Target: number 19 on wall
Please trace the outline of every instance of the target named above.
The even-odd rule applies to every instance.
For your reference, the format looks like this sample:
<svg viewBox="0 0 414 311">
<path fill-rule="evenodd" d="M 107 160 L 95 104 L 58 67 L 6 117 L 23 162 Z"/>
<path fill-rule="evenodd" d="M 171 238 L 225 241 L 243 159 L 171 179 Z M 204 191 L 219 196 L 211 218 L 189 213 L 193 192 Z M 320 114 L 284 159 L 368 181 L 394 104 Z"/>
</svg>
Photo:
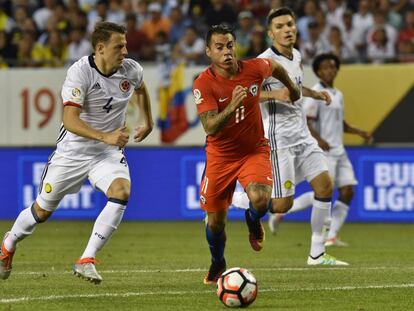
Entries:
<svg viewBox="0 0 414 311">
<path fill-rule="evenodd" d="M 40 120 L 36 123 L 38 129 L 42 128 L 49 123 L 53 116 L 56 106 L 56 100 L 55 96 L 51 90 L 47 88 L 41 88 L 35 91 L 34 94 L 31 94 L 28 88 L 24 88 L 20 94 L 22 101 L 22 124 L 24 129 L 30 129 L 30 118 L 31 106 L 33 105 L 36 114 L 40 115 Z"/>
</svg>

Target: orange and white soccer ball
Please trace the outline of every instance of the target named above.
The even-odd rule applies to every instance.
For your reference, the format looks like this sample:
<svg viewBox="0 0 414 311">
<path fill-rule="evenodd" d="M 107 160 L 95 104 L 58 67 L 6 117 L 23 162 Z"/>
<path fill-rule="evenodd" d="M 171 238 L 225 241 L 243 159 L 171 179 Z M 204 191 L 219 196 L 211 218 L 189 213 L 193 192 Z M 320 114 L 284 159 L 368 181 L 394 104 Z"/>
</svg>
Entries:
<svg viewBox="0 0 414 311">
<path fill-rule="evenodd" d="M 225 305 L 229 307 L 245 307 L 249 305 L 256 299 L 258 291 L 257 281 L 253 274 L 246 269 L 237 267 L 226 270 L 217 281 L 217 294 L 221 302 Z"/>
</svg>

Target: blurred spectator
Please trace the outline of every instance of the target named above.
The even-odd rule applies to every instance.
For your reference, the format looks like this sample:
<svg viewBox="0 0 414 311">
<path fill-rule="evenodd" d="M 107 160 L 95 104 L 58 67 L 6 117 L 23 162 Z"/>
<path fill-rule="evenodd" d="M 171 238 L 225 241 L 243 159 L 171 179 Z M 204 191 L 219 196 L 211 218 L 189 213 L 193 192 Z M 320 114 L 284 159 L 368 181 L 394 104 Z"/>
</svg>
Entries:
<svg viewBox="0 0 414 311">
<path fill-rule="evenodd" d="M 108 5 L 106 0 L 99 0 L 96 5 L 95 9 L 89 12 L 87 16 L 88 20 L 88 32 L 91 33 L 93 32 L 95 25 L 98 22 L 105 21 L 107 18 Z"/>
<path fill-rule="evenodd" d="M 253 30 L 252 32 L 251 41 L 248 49 L 245 56 L 248 58 L 256 57 L 268 48 L 267 42 L 266 41 L 266 37 L 265 30 L 262 26 L 256 25 Z"/>
<path fill-rule="evenodd" d="M 346 4 L 341 0 L 327 0 L 326 3 L 327 8 L 326 19 L 328 26 L 335 26 L 340 27 L 342 23 L 342 17 L 344 12 L 346 8 Z"/>
<path fill-rule="evenodd" d="M 405 13 L 404 20 L 404 27 L 400 30 L 399 35 L 399 41 L 409 41 L 413 43 L 414 43 L 414 10 L 410 10 Z"/>
<path fill-rule="evenodd" d="M 315 14 L 315 21 L 319 28 L 319 36 L 322 38 L 320 39 L 325 41 L 325 43 L 328 39 L 329 33 L 329 26 L 326 22 L 326 18 L 325 13 L 321 10 L 317 10 L 317 11 Z"/>
<path fill-rule="evenodd" d="M 373 17 L 371 11 L 370 4 L 368 0 L 360 0 L 358 6 L 358 12 L 354 13 L 352 22 L 353 26 L 358 32 L 358 42 L 362 42 L 360 43 L 364 45 L 357 47 L 361 49 L 365 47 L 365 35 L 368 29 L 373 26 L 374 22 Z"/>
<path fill-rule="evenodd" d="M 161 31 L 157 33 L 156 32 L 154 40 L 155 54 L 155 60 L 159 63 L 169 63 L 171 59 L 172 50 L 172 46 L 168 40 L 168 34 L 165 32 Z"/>
<path fill-rule="evenodd" d="M 365 45 L 365 41 L 363 41 L 363 37 L 360 36 L 360 34 L 359 30 L 354 27 L 353 22 L 353 15 L 352 11 L 348 10 L 346 10 L 343 15 L 343 21 L 341 29 L 342 37 L 343 41 L 348 43 L 348 44 L 354 48 L 357 54 L 357 58 L 356 61 L 358 61 L 362 60 L 362 55 L 363 55 L 361 50 Z"/>
<path fill-rule="evenodd" d="M 23 35 L 22 39 L 18 42 L 17 51 L 17 56 L 16 65 L 19 67 L 31 67 L 40 66 L 39 62 L 34 59 L 33 56 L 35 41 L 34 35 L 33 34 L 29 32 L 24 32 Z"/>
<path fill-rule="evenodd" d="M 188 17 L 184 17 L 182 12 L 179 6 L 175 7 L 171 9 L 170 20 L 171 20 L 170 37 L 169 35 L 170 40 L 173 45 L 177 43 L 184 35 L 185 32 L 188 26 L 190 26 L 191 22 Z"/>
<path fill-rule="evenodd" d="M 206 25 L 210 26 L 225 23 L 232 25 L 235 25 L 237 22 L 237 15 L 233 7 L 224 0 L 211 0 L 211 7 L 206 10 L 205 17 Z"/>
<path fill-rule="evenodd" d="M 0 31 L 6 31 L 7 33 L 11 31 L 12 27 L 14 26 L 14 22 L 12 18 L 9 17 L 4 9 L 0 6 Z"/>
<path fill-rule="evenodd" d="M 98 0 L 78 0 L 79 4 L 79 6 L 83 11 L 88 13 L 89 12 L 93 10 L 93 9 L 97 4 Z"/>
<path fill-rule="evenodd" d="M 378 3 L 378 9 L 385 12 L 386 16 L 386 22 L 393 27 L 398 30 L 401 28 L 403 19 L 401 15 L 397 12 L 391 9 L 391 5 L 390 0 L 379 0 Z"/>
<path fill-rule="evenodd" d="M 32 54 L 33 59 L 39 64 L 43 66 L 52 67 L 60 67 L 64 66 L 67 62 L 68 56 L 68 49 L 63 33 L 58 30 L 53 30 L 49 32 L 47 41 L 45 45 L 41 45 L 40 43 L 37 43 L 34 48 Z"/>
<path fill-rule="evenodd" d="M 258 19 L 262 22 L 265 22 L 265 20 L 269 11 L 270 7 L 270 1 L 268 0 L 239 0 L 238 3 L 238 7 L 240 11 L 250 11 L 253 15 L 254 17 Z"/>
<path fill-rule="evenodd" d="M 331 26 L 328 40 L 329 44 L 329 52 L 337 56 L 341 61 L 341 63 L 349 63 L 354 62 L 357 58 L 357 53 L 352 43 L 343 40 L 340 28 L 336 26 Z"/>
<path fill-rule="evenodd" d="M 162 16 L 167 17 L 167 18 L 171 16 L 171 13 L 172 9 L 178 7 L 178 1 L 174 0 L 158 0 L 158 3 L 161 5 L 162 9 Z"/>
<path fill-rule="evenodd" d="M 367 51 L 367 55 L 369 62 L 378 64 L 383 63 L 390 62 L 394 60 L 396 55 L 394 45 L 390 41 L 387 36 L 386 29 L 380 26 L 373 33 L 372 38 L 372 42 L 368 43 Z"/>
<path fill-rule="evenodd" d="M 239 57 L 243 57 L 245 56 L 250 45 L 253 29 L 253 14 L 249 11 L 241 11 L 238 16 L 238 23 L 237 27 L 235 31 L 236 39 L 236 52 Z"/>
<path fill-rule="evenodd" d="M 143 31 L 151 41 L 154 41 L 156 34 L 160 32 L 166 33 L 167 37 L 170 32 L 171 25 L 171 21 L 167 18 L 162 17 L 161 13 L 162 9 L 159 3 L 154 2 L 147 7 L 151 17 L 148 21 L 144 22 L 140 30 Z"/>
<path fill-rule="evenodd" d="M 13 65 L 13 61 L 16 59 L 17 51 L 15 46 L 11 44 L 6 32 L 4 31 L 0 31 L 0 68 L 5 68 L 9 67 Z"/>
<path fill-rule="evenodd" d="M 43 31 L 46 27 L 48 21 L 51 16 L 56 5 L 56 0 L 43 0 L 43 2 L 44 6 L 36 10 L 33 14 L 33 18 L 36 24 L 37 28 L 41 31 Z"/>
<path fill-rule="evenodd" d="M 269 11 L 272 10 L 274 10 L 280 8 L 284 6 L 284 1 L 282 0 L 270 0 L 269 7 Z M 265 25 L 266 21 L 267 13 L 266 14 L 263 18 L 264 19 L 263 22 Z"/>
<path fill-rule="evenodd" d="M 410 41 L 402 41 L 398 42 L 398 61 L 403 63 L 410 62 L 414 62 L 414 43 Z"/>
<path fill-rule="evenodd" d="M 308 26 L 311 21 L 315 22 L 315 16 L 316 12 L 318 9 L 318 5 L 316 0 L 306 0 L 304 3 L 303 7 L 304 15 L 297 19 L 297 29 L 301 38 L 302 42 L 307 42 L 309 39 Z"/>
<path fill-rule="evenodd" d="M 10 39 L 11 44 L 17 44 L 17 42 L 21 39 L 23 34 L 23 30 L 26 19 L 28 19 L 28 13 L 26 7 L 22 6 L 16 6 L 14 12 L 14 17 L 15 23 L 11 31 L 11 37 L 10 35 L 11 41 Z"/>
<path fill-rule="evenodd" d="M 123 24 L 125 20 L 125 14 L 123 10 L 122 11 L 121 1 L 123 0 L 109 0 L 109 4 L 107 14 L 107 21 L 112 22 L 118 24 Z"/>
<path fill-rule="evenodd" d="M 71 65 L 82 57 L 93 53 L 91 44 L 85 37 L 85 31 L 80 28 L 75 28 L 70 32 L 69 39 L 68 52 L 67 63 L 65 63 L 69 66 Z"/>
<path fill-rule="evenodd" d="M 311 64 L 313 59 L 316 55 L 329 52 L 329 44 L 327 40 L 326 40 L 324 36 L 320 36 L 321 29 L 319 25 L 315 22 L 311 22 L 308 26 L 309 39 L 307 42 L 303 42 L 300 46 L 300 51 L 302 55 L 302 62 L 305 64 Z"/>
<path fill-rule="evenodd" d="M 136 21 L 137 21 L 136 15 L 133 13 L 129 13 L 126 17 L 126 25 L 127 31 L 126 35 L 128 55 L 132 58 L 136 60 L 148 60 L 153 58 L 153 47 L 151 43 L 146 34 L 138 29 Z"/>
<path fill-rule="evenodd" d="M 148 11 L 148 6 L 146 1 L 144 0 L 137 0 L 139 1 L 133 0 L 133 6 L 135 2 L 136 7 L 135 10 L 137 18 L 137 25 L 138 29 L 142 28 L 143 23 L 150 19 L 150 15 Z"/>
<path fill-rule="evenodd" d="M 184 37 L 178 42 L 179 51 L 183 59 L 187 64 L 192 65 L 199 64 L 202 62 L 205 50 L 204 39 L 199 37 L 195 28 L 190 25 L 186 30 Z"/>
<path fill-rule="evenodd" d="M 396 29 L 392 26 L 387 24 L 386 21 L 386 12 L 380 10 L 376 10 L 374 13 L 374 25 L 368 29 L 366 36 L 366 42 L 371 42 L 374 31 L 375 31 L 379 28 L 381 28 L 385 29 L 387 37 L 390 43 L 391 44 L 395 45 L 397 41 L 397 37 L 398 35 Z"/>
</svg>

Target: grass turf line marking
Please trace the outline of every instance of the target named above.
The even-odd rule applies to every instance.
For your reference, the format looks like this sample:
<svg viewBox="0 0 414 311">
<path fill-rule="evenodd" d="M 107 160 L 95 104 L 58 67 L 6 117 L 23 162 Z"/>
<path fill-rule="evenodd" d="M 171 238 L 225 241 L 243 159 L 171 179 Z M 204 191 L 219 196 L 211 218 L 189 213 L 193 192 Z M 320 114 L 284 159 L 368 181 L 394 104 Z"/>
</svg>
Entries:
<svg viewBox="0 0 414 311">
<path fill-rule="evenodd" d="M 30 297 L 8 298 L 0 299 L 0 304 L 14 303 L 36 301 L 44 301 L 68 299 L 91 298 L 103 298 L 108 297 L 110 298 L 123 297 L 121 298 L 138 296 L 165 295 L 179 296 L 193 294 L 209 294 L 215 291 L 213 288 L 212 290 L 194 291 L 169 291 L 161 293 L 162 292 L 138 292 L 116 293 L 89 294 L 69 295 L 54 295 L 39 297 Z M 260 292 L 280 292 L 323 291 L 347 291 L 365 289 L 384 289 L 407 288 L 414 288 L 414 283 L 408 283 L 406 284 L 399 284 L 377 285 L 355 286 L 328 287 L 320 288 L 301 288 L 283 289 L 269 288 L 261 289 Z"/>
<path fill-rule="evenodd" d="M 248 270 L 255 271 L 299 271 L 332 270 L 400 270 L 401 268 L 410 270 L 414 268 L 414 267 L 391 267 L 387 266 L 369 267 L 353 267 L 346 266 L 342 267 L 302 267 L 270 268 L 252 268 Z M 190 268 L 186 269 L 150 269 L 128 270 L 102 270 L 98 273 L 106 274 L 121 273 L 119 274 L 138 273 L 187 273 L 204 272 L 209 268 Z M 13 275 L 31 275 L 54 274 L 73 274 L 72 271 L 46 270 L 42 272 L 26 271 L 28 272 L 13 272 Z"/>
</svg>

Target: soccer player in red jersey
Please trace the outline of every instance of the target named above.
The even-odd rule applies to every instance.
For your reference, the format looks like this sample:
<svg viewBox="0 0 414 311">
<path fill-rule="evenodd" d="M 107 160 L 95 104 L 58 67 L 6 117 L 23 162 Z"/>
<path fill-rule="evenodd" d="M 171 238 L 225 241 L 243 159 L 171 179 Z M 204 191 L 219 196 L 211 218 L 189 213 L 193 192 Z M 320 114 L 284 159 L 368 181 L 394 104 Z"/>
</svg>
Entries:
<svg viewBox="0 0 414 311">
<path fill-rule="evenodd" d="M 214 284 L 226 267 L 224 252 L 226 238 L 225 229 L 228 208 L 231 202 L 237 179 L 242 184 L 250 200 L 250 208 L 246 211 L 245 216 L 249 231 L 249 241 L 255 251 L 261 251 L 264 233 L 260 220 L 271 207 L 272 175 L 270 161 L 270 150 L 264 132 L 259 104 L 259 96 L 263 79 L 273 76 L 282 82 L 288 88 L 291 100 L 294 101 L 301 97 L 299 87 L 289 79 L 287 72 L 276 62 L 270 59 L 253 59 L 242 61 L 237 60 L 235 50 L 235 36 L 232 30 L 224 25 L 216 25 L 211 27 L 206 36 L 206 53 L 212 64 L 194 82 L 193 91 L 198 112 L 207 137 L 206 155 L 207 159 L 206 166 L 200 189 L 200 204 L 207 214 L 206 235 L 212 258 L 210 269 L 204 279 L 205 284 Z"/>
</svg>

